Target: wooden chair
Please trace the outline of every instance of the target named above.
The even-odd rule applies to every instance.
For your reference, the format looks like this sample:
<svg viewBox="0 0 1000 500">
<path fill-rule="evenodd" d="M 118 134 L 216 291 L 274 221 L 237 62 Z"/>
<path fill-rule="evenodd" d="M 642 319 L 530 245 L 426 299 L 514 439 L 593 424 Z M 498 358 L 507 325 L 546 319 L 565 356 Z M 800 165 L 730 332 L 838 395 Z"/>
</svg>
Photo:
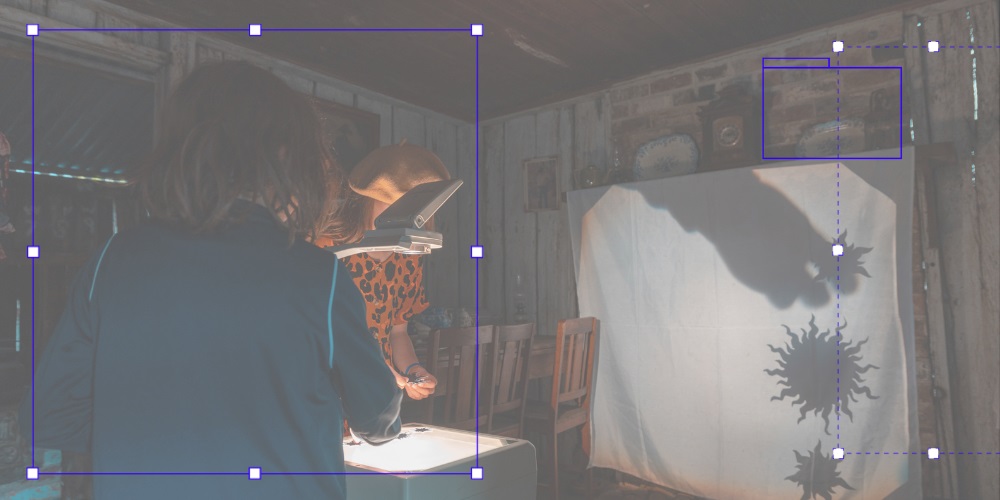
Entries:
<svg viewBox="0 0 1000 500">
<path fill-rule="evenodd" d="M 532 343 L 535 333 L 535 324 L 528 324 L 496 326 L 495 355 L 496 359 L 495 368 L 493 398 L 489 422 L 489 433 L 521 439 L 526 405 L 528 373 L 528 363 L 530 356 Z"/>
<path fill-rule="evenodd" d="M 551 486 L 554 499 L 559 500 L 558 463 L 558 453 L 557 440 L 559 434 L 567 430 L 574 429 L 588 423 L 589 419 L 589 409 L 594 360 L 600 324 L 598 320 L 592 317 L 561 320 L 558 324 L 551 398 L 547 403 L 532 402 L 528 404 L 525 416 L 525 425 L 545 437 L 548 442 L 547 458 L 551 469 Z"/>
<path fill-rule="evenodd" d="M 477 327 L 439 329 L 432 331 L 428 369 L 438 380 L 438 385 L 426 408 L 426 422 L 466 430 L 475 430 L 478 416 L 480 430 L 488 429 L 492 398 L 493 375 L 495 350 L 493 348 L 494 326 L 479 326 L 478 331 L 478 344 L 479 376 L 481 380 L 478 405 L 479 411 L 477 416 L 477 386 L 476 381 Z M 443 405 L 435 417 L 435 408 L 443 400 Z"/>
</svg>

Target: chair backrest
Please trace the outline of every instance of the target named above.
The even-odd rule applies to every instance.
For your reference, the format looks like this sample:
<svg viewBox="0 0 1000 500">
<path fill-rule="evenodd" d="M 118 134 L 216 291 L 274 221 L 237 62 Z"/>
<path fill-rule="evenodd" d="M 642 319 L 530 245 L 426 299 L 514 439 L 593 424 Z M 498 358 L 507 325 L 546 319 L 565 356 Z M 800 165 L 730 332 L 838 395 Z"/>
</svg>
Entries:
<svg viewBox="0 0 1000 500">
<path fill-rule="evenodd" d="M 518 408 L 522 408 L 527 390 L 528 366 L 535 329 L 534 323 L 515 325 L 504 325 L 496 327 L 496 359 L 493 408 L 493 413 L 502 413 Z"/>
<path fill-rule="evenodd" d="M 444 414 L 434 418 L 434 424 L 446 424 L 456 428 L 471 429 L 476 427 L 477 411 L 477 404 L 479 408 L 479 415 L 488 416 L 491 409 L 493 374 L 495 350 L 493 348 L 494 326 L 454 328 L 434 330 L 431 334 L 430 364 L 428 368 L 438 380 L 438 390 L 435 394 L 435 399 L 444 398 Z M 481 383 L 477 386 L 477 366 Z M 477 388 L 481 389 L 478 403 L 477 401 Z M 477 329 L 478 331 L 478 351 L 477 348 Z M 435 402 L 430 401 L 431 409 Z M 485 429 L 486 422 L 481 423 Z"/>
<path fill-rule="evenodd" d="M 595 317 L 560 320 L 557 327 L 555 361 L 551 405 L 555 410 L 562 402 L 589 398 L 592 379 L 596 341 L 599 334 L 600 323 Z"/>
</svg>

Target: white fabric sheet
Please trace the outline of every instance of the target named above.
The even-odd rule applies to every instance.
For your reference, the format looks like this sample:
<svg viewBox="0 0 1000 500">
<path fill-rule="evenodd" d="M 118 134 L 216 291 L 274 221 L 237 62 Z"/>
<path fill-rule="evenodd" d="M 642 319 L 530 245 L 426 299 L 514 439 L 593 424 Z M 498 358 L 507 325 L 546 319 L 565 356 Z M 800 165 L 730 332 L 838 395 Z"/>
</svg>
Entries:
<svg viewBox="0 0 1000 500">
<path fill-rule="evenodd" d="M 801 162 L 699 174 L 572 192 L 568 199 L 581 316 L 596 316 L 603 322 L 592 409 L 592 466 L 616 469 L 673 489 L 708 498 L 780 499 L 817 498 L 920 498 L 919 455 L 917 435 L 911 282 L 911 244 L 913 153 L 909 147 L 900 161 Z M 845 254 L 835 258 L 832 247 L 839 233 Z M 829 458 L 838 445 L 848 453 L 842 462 Z"/>
</svg>

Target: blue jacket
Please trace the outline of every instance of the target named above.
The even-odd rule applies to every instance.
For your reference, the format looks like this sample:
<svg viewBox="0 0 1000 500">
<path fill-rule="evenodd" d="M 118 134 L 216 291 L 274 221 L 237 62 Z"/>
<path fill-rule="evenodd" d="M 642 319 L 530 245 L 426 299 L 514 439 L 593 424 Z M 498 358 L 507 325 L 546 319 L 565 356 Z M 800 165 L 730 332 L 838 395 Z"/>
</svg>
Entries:
<svg viewBox="0 0 1000 500">
<path fill-rule="evenodd" d="M 154 222 L 117 235 L 81 270 L 71 290 L 66 309 L 37 366 L 33 394 L 20 411 L 24 433 L 32 432 L 34 446 L 92 453 L 94 473 L 159 473 L 136 475 L 94 475 L 94 496 L 99 499 L 160 499 L 346 498 L 345 476 L 327 473 L 343 471 L 342 422 L 345 412 L 356 434 L 374 443 L 390 440 L 400 432 L 399 409 L 402 397 L 365 322 L 363 301 L 349 274 L 333 255 L 301 240 L 288 247 L 287 235 L 264 208 L 241 203 L 246 219 L 222 233 L 209 236 L 188 234 Z M 249 480 L 249 467 L 261 467 L 262 480 Z"/>
</svg>

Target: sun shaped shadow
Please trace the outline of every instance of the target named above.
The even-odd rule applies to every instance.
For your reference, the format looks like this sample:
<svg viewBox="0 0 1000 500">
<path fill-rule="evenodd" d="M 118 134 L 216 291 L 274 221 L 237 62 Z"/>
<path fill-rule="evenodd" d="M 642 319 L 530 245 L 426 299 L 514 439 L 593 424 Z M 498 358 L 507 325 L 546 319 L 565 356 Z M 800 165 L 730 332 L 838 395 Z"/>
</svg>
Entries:
<svg viewBox="0 0 1000 500">
<path fill-rule="evenodd" d="M 835 287 L 838 280 L 840 284 L 840 292 L 847 294 L 853 294 L 861 284 L 860 276 L 872 277 L 863 265 L 862 256 L 872 251 L 873 247 L 858 247 L 853 244 L 848 244 L 846 229 L 838 238 L 834 238 L 832 245 L 840 244 L 843 248 L 843 255 L 834 260 L 823 259 L 818 265 L 818 273 L 815 279 L 819 281 L 827 281 L 830 285 Z"/>
<path fill-rule="evenodd" d="M 818 496 L 828 500 L 832 500 L 835 487 L 855 490 L 840 475 L 837 469 L 838 461 L 821 452 L 821 442 L 817 441 L 817 446 L 806 455 L 800 454 L 798 450 L 793 450 L 797 461 L 797 472 L 784 479 L 794 482 L 804 489 L 800 500 L 809 500 Z"/>
<path fill-rule="evenodd" d="M 856 403 L 855 395 L 864 395 L 871 399 L 878 399 L 867 387 L 861 385 L 866 381 L 860 376 L 876 366 L 869 364 L 862 367 L 860 351 L 867 339 L 855 343 L 844 341 L 841 333 L 847 326 L 846 321 L 832 333 L 828 330 L 820 332 L 813 315 L 809 323 L 809 330 L 802 329 L 802 336 L 794 334 L 787 326 L 782 325 L 791 339 L 783 349 L 768 345 L 772 352 L 779 354 L 778 369 L 764 369 L 766 374 L 780 378 L 777 384 L 785 387 L 778 396 L 771 397 L 771 401 L 793 398 L 792 406 L 800 405 L 800 417 L 796 423 L 802 422 L 810 411 L 815 415 L 821 414 L 825 424 L 824 430 L 829 435 L 830 415 L 839 409 L 853 421 L 853 413 L 850 405 L 852 401 Z M 840 398 L 839 394 L 845 394 L 846 398 Z"/>
</svg>

